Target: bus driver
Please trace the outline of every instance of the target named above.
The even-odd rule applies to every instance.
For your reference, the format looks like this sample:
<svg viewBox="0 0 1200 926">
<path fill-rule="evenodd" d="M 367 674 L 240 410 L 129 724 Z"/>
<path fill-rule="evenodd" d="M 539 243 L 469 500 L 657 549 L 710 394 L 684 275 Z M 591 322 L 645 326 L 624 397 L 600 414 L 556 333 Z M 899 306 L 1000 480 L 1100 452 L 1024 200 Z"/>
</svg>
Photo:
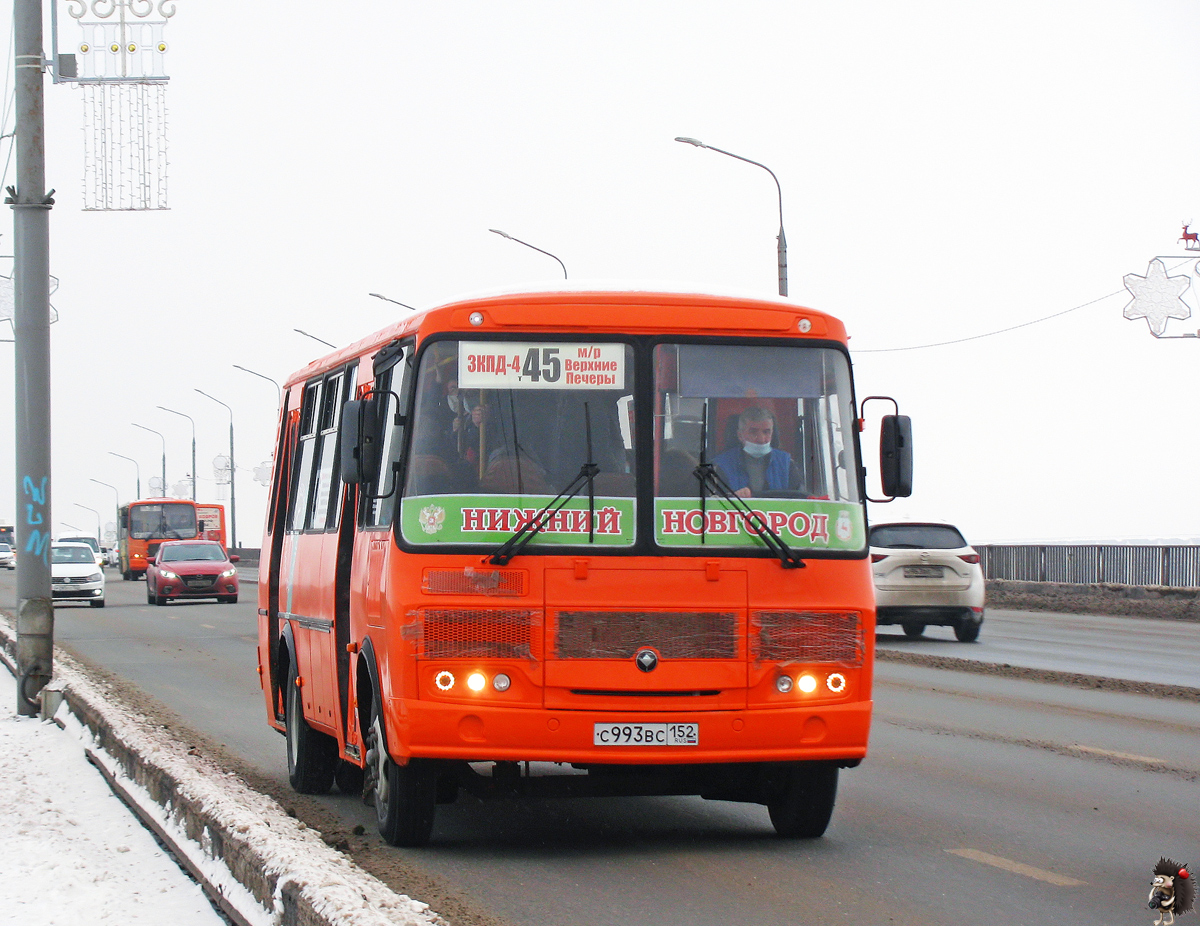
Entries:
<svg viewBox="0 0 1200 926">
<path fill-rule="evenodd" d="M 771 411 L 763 407 L 751 406 L 742 411 L 738 418 L 737 439 L 740 445 L 727 450 L 716 456 L 713 461 L 736 494 L 743 498 L 761 495 L 765 492 L 797 489 L 800 483 L 800 474 L 790 454 L 771 445 L 775 428 L 775 417 Z"/>
</svg>

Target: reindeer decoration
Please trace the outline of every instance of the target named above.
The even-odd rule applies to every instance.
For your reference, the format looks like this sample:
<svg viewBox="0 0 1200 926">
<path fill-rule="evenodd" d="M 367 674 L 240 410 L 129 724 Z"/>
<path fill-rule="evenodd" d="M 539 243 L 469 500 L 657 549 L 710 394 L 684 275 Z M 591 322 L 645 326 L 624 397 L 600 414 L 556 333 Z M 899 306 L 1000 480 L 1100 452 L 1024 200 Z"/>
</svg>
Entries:
<svg viewBox="0 0 1200 926">
<path fill-rule="evenodd" d="M 1178 241 L 1183 242 L 1186 250 L 1200 250 L 1200 233 L 1194 233 L 1189 231 L 1190 221 L 1183 224 L 1183 235 Z"/>
</svg>

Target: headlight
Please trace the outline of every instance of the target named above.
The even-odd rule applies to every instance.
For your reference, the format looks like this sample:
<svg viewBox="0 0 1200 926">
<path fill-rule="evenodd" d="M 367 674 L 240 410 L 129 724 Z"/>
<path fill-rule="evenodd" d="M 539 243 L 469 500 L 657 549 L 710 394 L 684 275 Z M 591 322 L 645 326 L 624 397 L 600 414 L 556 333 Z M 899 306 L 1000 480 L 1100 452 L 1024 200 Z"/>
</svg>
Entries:
<svg viewBox="0 0 1200 926">
<path fill-rule="evenodd" d="M 236 568 L 232 567 L 220 573 L 220 578 L 225 578 L 230 577 L 236 574 Z"/>
<path fill-rule="evenodd" d="M 168 579 L 178 579 L 178 575 L 168 570 L 160 570 L 160 577 Z"/>
<path fill-rule="evenodd" d="M 104 578 L 102 573 L 98 572 L 89 576 L 87 581 L 92 582 L 101 582 Z"/>
</svg>

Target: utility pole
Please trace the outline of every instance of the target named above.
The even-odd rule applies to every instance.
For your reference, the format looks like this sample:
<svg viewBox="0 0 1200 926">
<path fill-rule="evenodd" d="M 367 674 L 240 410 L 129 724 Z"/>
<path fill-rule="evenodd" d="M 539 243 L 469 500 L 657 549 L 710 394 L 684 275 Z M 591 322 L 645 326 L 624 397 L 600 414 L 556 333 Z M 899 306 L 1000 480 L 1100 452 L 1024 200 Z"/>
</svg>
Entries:
<svg viewBox="0 0 1200 926">
<path fill-rule="evenodd" d="M 17 713 L 35 717 L 39 708 L 38 694 L 52 678 L 54 615 L 50 581 L 51 491 L 49 292 L 49 212 L 54 200 L 45 190 L 43 55 L 43 12 L 41 0 L 14 0 L 16 188 L 10 187 L 6 201 L 14 210 L 14 290 L 16 489 L 19 508 L 16 527 L 17 551 Z"/>
</svg>

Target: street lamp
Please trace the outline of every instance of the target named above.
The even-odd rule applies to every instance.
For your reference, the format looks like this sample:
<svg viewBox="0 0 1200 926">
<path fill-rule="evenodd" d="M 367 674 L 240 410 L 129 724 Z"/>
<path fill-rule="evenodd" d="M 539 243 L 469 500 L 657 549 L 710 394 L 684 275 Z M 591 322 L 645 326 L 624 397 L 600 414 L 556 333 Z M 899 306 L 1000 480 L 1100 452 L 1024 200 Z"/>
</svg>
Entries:
<svg viewBox="0 0 1200 926">
<path fill-rule="evenodd" d="M 192 430 L 192 478 L 193 502 L 196 502 L 197 471 L 196 470 L 196 438 L 195 421 L 190 416 L 172 409 L 159 405 L 158 408 L 181 417 L 185 417 L 191 422 Z"/>
<path fill-rule="evenodd" d="M 233 363 L 233 367 L 270 382 L 276 387 L 278 395 L 278 400 L 280 407 L 282 404 L 282 389 L 279 383 L 273 379 L 262 374 L 239 365 Z"/>
<path fill-rule="evenodd" d="M 161 486 L 162 496 L 165 497 L 167 493 L 166 478 L 165 436 L 160 432 L 137 423 L 130 423 L 135 427 L 154 433 L 159 436 L 163 446 L 162 457 L 162 482 Z"/>
<path fill-rule="evenodd" d="M 766 165 L 722 149 L 707 145 L 694 138 L 686 137 L 676 137 L 675 141 L 718 152 L 725 155 L 760 167 L 767 171 L 775 181 L 779 198 L 780 230 L 777 238 L 779 295 L 784 297 L 788 296 L 787 273 L 786 246 L 783 223 L 782 192 L 777 176 Z"/>
<path fill-rule="evenodd" d="M 567 269 L 564 264 L 558 257 L 551 253 L 522 240 L 518 239 L 499 229 L 489 229 L 489 231 L 551 257 L 559 263 L 563 270 L 564 274 L 564 279 L 567 279 Z"/>
<path fill-rule="evenodd" d="M 120 503 L 119 505 L 119 493 L 116 487 L 108 483 L 92 478 L 90 478 L 90 481 L 109 487 L 114 491 L 116 518 L 119 522 Z M 103 544 L 104 540 L 103 536 L 98 536 L 98 542 Z"/>
<path fill-rule="evenodd" d="M 235 485 L 235 475 L 236 471 L 234 453 L 234 434 L 233 413 L 231 407 L 200 389 L 196 388 L 195 391 L 207 398 L 223 406 L 229 411 L 230 421 L 229 435 L 230 445 L 230 502 L 232 547 L 237 549 Z"/>
<path fill-rule="evenodd" d="M 140 472 L 140 466 L 135 459 L 110 451 L 109 454 L 126 460 L 133 463 L 135 466 L 137 493 L 136 498 L 140 501 L 141 495 Z"/>
<path fill-rule="evenodd" d="M 417 311 L 414 307 L 405 304 L 378 293 L 369 293 L 370 296 L 399 305 L 410 310 Z"/>
<path fill-rule="evenodd" d="M 336 345 L 308 333 L 298 328 L 294 328 L 293 331 L 318 342 L 331 348 L 337 349 Z"/>
<path fill-rule="evenodd" d="M 99 511 L 83 505 L 79 503 L 73 503 L 78 507 L 91 511 L 96 515 L 97 521 L 97 543 L 99 543 L 102 537 L 101 518 Z"/>
</svg>

